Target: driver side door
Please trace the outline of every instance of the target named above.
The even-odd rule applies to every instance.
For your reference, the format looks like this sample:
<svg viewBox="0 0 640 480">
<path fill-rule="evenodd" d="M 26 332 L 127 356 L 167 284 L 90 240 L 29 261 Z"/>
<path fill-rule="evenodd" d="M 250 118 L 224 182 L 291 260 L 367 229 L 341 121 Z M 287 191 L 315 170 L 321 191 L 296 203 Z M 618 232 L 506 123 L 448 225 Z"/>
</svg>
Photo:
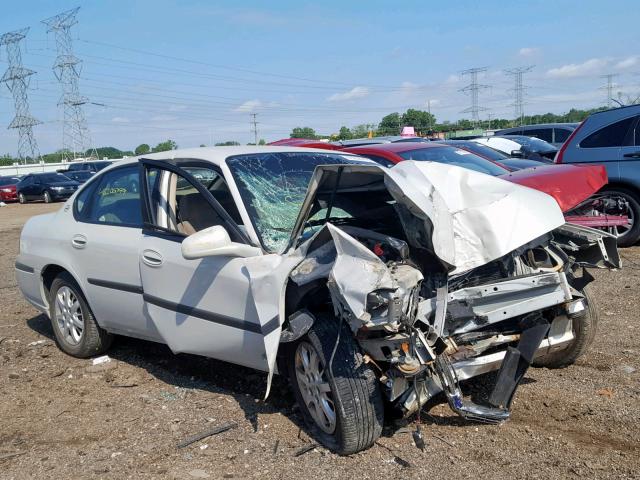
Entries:
<svg viewBox="0 0 640 480">
<path fill-rule="evenodd" d="M 236 215 L 231 205 L 225 209 L 207 187 L 216 184 L 214 193 L 221 197 L 225 196 L 224 176 L 212 164 L 204 163 L 184 162 L 177 166 L 178 162 L 142 160 L 144 172 L 142 182 L 145 222 L 140 251 L 139 263 L 143 290 L 144 313 L 157 330 L 164 343 L 175 353 L 181 352 L 202 355 L 261 370 L 268 371 L 268 365 L 264 342 L 265 330 L 258 316 L 246 263 L 257 259 L 226 256 L 213 256 L 197 259 L 185 259 L 182 254 L 182 241 L 195 232 L 214 225 L 223 225 L 234 242 L 249 243 Z"/>
</svg>

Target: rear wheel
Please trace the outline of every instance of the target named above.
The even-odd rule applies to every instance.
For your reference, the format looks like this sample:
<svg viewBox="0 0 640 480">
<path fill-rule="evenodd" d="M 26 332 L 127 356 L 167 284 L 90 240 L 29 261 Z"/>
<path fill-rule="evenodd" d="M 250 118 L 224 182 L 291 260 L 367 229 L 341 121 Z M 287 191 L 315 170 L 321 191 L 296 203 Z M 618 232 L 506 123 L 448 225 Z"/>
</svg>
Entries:
<svg viewBox="0 0 640 480">
<path fill-rule="evenodd" d="M 43 195 L 43 199 L 45 203 L 50 203 L 52 202 L 52 198 L 49 192 L 48 191 L 44 191 Z"/>
<path fill-rule="evenodd" d="M 628 207 L 626 214 L 629 220 L 629 227 L 624 227 L 616 226 L 608 228 L 609 233 L 616 234 L 618 246 L 623 247 L 627 247 L 635 245 L 640 239 L 640 199 L 637 194 L 629 190 L 619 187 L 611 187 L 603 191 L 602 195 L 607 197 L 623 199 L 627 203 Z"/>
<path fill-rule="evenodd" d="M 573 364 L 579 358 L 585 354 L 592 343 L 597 332 L 598 316 L 596 305 L 588 287 L 583 290 L 586 307 L 582 314 L 572 318 L 572 327 L 574 335 L 574 339 L 566 349 L 552 353 L 536 359 L 533 363 L 534 367 L 562 368 Z"/>
<path fill-rule="evenodd" d="M 312 327 L 306 335 L 290 348 L 287 361 L 289 370 L 289 377 L 297 400 L 306 422 L 310 425 L 313 434 L 324 446 L 339 454 L 348 455 L 370 447 L 381 434 L 384 418 L 384 409 L 381 394 L 376 376 L 364 359 L 361 351 L 356 343 L 348 326 L 329 315 L 318 316 Z M 340 328 L 339 344 L 335 345 Z"/>
<path fill-rule="evenodd" d="M 57 344 L 63 351 L 75 357 L 84 358 L 104 353 L 112 343 L 113 336 L 104 330 L 97 324 L 88 304 L 77 283 L 68 273 L 64 272 L 56 277 L 52 283 L 49 297 L 50 317 Z"/>
</svg>

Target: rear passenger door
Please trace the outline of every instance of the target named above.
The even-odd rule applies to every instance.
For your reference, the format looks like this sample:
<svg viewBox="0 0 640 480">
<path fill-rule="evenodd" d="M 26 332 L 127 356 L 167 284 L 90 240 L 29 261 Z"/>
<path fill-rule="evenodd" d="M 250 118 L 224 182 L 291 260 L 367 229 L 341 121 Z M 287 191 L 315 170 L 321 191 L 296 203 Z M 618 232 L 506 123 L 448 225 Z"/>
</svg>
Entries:
<svg viewBox="0 0 640 480">
<path fill-rule="evenodd" d="M 101 174 L 90 183 L 77 195 L 73 208 L 76 221 L 72 230 L 67 232 L 69 247 L 74 250 L 75 268 L 85 287 L 85 292 L 99 325 L 113 332 L 157 341 L 158 335 L 151 325 L 147 325 L 143 310 L 142 288 L 138 261 L 142 232 L 141 199 L 139 189 L 139 165 L 135 163 L 112 169 Z"/>
<path fill-rule="evenodd" d="M 621 154 L 621 160 L 619 164 L 619 174 L 621 178 L 631 182 L 638 188 L 640 188 L 640 115 L 635 117 L 635 121 L 627 135 L 625 143 L 620 150 Z"/>
</svg>

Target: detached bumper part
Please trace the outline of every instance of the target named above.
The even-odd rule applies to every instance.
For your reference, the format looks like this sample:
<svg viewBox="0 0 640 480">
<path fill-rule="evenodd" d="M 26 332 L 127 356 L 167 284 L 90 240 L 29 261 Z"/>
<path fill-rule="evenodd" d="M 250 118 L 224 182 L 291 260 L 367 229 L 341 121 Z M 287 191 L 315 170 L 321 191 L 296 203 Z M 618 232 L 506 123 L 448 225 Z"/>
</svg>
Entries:
<svg viewBox="0 0 640 480">
<path fill-rule="evenodd" d="M 541 317 L 532 315 L 523 319 L 522 324 L 523 330 L 517 348 L 509 347 L 503 360 L 496 383 L 489 399 L 490 406 L 479 405 L 463 399 L 454 368 L 445 354 L 438 356 L 435 362 L 435 369 L 450 406 L 454 411 L 464 418 L 485 423 L 499 423 L 509 418 L 511 405 L 516 389 L 534 358 L 535 354 L 550 328 L 549 323 Z"/>
</svg>

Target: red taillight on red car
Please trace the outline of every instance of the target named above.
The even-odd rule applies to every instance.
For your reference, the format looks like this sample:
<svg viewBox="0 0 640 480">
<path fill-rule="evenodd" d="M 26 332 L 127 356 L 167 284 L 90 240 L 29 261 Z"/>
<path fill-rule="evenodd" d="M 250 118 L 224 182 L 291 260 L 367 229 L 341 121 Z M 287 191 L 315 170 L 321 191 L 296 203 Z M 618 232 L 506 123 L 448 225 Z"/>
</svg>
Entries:
<svg viewBox="0 0 640 480">
<path fill-rule="evenodd" d="M 583 120 L 571 134 L 563 144 L 558 152 L 555 157 L 554 163 L 563 163 L 563 156 L 565 151 L 569 144 L 584 124 L 586 120 Z"/>
</svg>

